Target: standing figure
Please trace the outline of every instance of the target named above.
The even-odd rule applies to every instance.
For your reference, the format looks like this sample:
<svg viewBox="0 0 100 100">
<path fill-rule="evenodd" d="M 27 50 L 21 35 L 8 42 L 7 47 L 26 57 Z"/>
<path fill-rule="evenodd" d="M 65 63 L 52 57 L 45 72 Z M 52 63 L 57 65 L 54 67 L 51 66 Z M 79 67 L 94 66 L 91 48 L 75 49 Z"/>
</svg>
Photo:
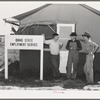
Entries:
<svg viewBox="0 0 100 100">
<path fill-rule="evenodd" d="M 67 50 L 69 50 L 68 60 L 66 69 L 67 71 L 67 78 L 70 79 L 75 79 L 77 74 L 77 67 L 79 59 L 79 50 L 83 49 L 82 48 L 80 41 L 76 39 L 77 35 L 75 32 L 73 32 L 69 35 L 71 36 L 71 40 L 68 41 L 66 47 Z M 73 65 L 73 69 L 72 71 L 72 67 Z"/>
<path fill-rule="evenodd" d="M 93 64 L 94 58 L 94 54 L 97 50 L 98 49 L 98 45 L 92 41 L 91 42 L 91 38 L 89 37 L 91 37 L 89 33 L 85 32 L 82 36 L 85 44 L 85 48 L 86 58 L 86 62 L 84 67 L 84 71 L 86 76 L 86 79 L 87 83 L 93 83 L 94 82 L 93 75 Z"/>
<path fill-rule="evenodd" d="M 60 73 L 59 69 L 60 57 L 59 52 L 60 54 L 60 50 L 62 47 L 62 43 L 59 43 L 58 38 L 59 40 L 59 35 L 56 33 L 53 34 L 53 39 L 47 40 L 45 40 L 45 35 L 44 38 L 44 43 L 49 45 L 51 56 L 50 55 L 51 59 L 51 60 L 53 67 L 52 65 L 53 75 L 55 79 L 61 78 L 60 77 Z"/>
</svg>

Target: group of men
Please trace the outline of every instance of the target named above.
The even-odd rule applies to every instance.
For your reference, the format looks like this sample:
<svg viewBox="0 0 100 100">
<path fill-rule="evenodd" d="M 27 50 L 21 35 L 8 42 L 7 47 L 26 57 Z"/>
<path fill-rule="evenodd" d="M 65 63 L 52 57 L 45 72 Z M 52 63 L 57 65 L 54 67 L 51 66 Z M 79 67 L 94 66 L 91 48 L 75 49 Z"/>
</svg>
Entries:
<svg viewBox="0 0 100 100">
<path fill-rule="evenodd" d="M 79 60 L 79 51 L 82 50 L 82 46 L 80 41 L 82 41 L 85 45 L 86 61 L 84 67 L 84 72 L 86 76 L 86 79 L 87 83 L 92 83 L 94 82 L 93 75 L 93 66 L 94 54 L 97 50 L 98 49 L 98 45 L 92 41 L 91 42 L 90 34 L 86 32 L 82 35 L 82 38 L 78 38 L 77 40 L 77 36 L 76 32 L 72 32 L 70 35 L 71 39 L 69 40 L 68 41 L 66 46 L 66 50 L 70 51 L 69 52 L 68 55 L 68 59 L 66 69 L 67 75 L 67 79 L 75 79 L 77 74 L 77 68 Z M 60 59 L 60 49 L 62 48 L 63 44 L 64 43 L 60 43 L 59 40 L 59 35 L 56 33 L 53 34 L 53 39 L 47 40 L 45 40 L 45 35 L 44 38 L 44 43 L 49 45 L 50 49 L 51 57 L 51 61 L 53 66 L 52 67 L 53 71 L 53 75 L 55 79 L 59 79 L 60 77 L 59 65 Z"/>
</svg>

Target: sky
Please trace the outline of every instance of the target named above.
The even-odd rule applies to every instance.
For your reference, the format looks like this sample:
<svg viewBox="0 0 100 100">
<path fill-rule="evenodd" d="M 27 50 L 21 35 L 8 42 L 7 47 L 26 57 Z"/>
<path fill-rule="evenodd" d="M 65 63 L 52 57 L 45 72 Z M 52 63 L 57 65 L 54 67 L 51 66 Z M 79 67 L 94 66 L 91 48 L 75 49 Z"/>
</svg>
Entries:
<svg viewBox="0 0 100 100">
<path fill-rule="evenodd" d="M 12 25 L 9 24 L 4 22 L 3 19 L 5 18 L 9 18 L 13 16 L 19 15 L 20 14 L 31 10 L 39 7 L 45 4 L 50 3 L 56 3 L 63 4 L 67 3 L 68 5 L 68 3 L 72 4 L 70 3 L 74 4 L 78 4 L 82 3 L 83 4 L 84 3 L 100 11 L 100 2 L 31 2 L 33 1 L 30 2 L 26 1 L 28 2 L 22 1 L 24 2 L 13 2 L 15 1 L 11 2 L 12 1 L 8 2 L 0 2 L 0 35 L 3 34 L 3 35 L 8 34 L 12 31 L 11 30 Z M 17 27 L 16 28 L 17 30 Z"/>
</svg>

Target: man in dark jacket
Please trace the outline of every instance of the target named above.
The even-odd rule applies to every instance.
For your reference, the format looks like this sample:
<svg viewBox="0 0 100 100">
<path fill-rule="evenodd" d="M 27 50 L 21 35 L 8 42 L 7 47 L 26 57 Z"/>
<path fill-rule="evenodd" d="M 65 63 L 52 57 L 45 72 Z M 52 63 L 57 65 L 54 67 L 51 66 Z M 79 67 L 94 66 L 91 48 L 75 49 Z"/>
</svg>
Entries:
<svg viewBox="0 0 100 100">
<path fill-rule="evenodd" d="M 77 35 L 75 32 L 73 32 L 69 35 L 71 36 L 71 40 L 68 41 L 66 47 L 67 50 L 69 50 L 68 60 L 66 69 L 67 71 L 67 78 L 70 79 L 75 79 L 77 74 L 77 67 L 79 59 L 79 50 L 82 50 L 82 47 L 80 41 L 76 39 Z M 73 66 L 73 67 L 72 68 L 72 66 Z"/>
</svg>

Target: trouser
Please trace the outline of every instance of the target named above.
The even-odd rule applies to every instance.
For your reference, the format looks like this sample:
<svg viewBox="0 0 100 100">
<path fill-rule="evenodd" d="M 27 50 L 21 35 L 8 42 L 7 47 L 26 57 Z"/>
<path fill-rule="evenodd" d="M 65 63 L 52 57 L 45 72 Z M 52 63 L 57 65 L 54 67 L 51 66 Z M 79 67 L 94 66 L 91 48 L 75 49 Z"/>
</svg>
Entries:
<svg viewBox="0 0 100 100">
<path fill-rule="evenodd" d="M 69 51 L 68 60 L 66 69 L 67 73 L 67 78 L 70 78 L 75 79 L 77 74 L 77 67 L 79 59 L 79 55 L 78 51 L 74 50 L 70 50 L 72 51 Z M 72 67 L 73 65 L 73 69 L 72 71 Z"/>
<path fill-rule="evenodd" d="M 60 62 L 59 58 L 60 60 L 59 55 L 52 55 L 51 53 L 51 60 L 52 64 L 53 76 L 56 78 L 60 77 L 59 64 L 59 60 Z"/>
<path fill-rule="evenodd" d="M 86 55 L 86 62 L 84 67 L 84 71 L 86 76 L 86 81 L 89 83 L 93 83 L 94 82 L 93 75 L 93 67 L 94 55 L 93 54 L 90 54 Z"/>
</svg>

